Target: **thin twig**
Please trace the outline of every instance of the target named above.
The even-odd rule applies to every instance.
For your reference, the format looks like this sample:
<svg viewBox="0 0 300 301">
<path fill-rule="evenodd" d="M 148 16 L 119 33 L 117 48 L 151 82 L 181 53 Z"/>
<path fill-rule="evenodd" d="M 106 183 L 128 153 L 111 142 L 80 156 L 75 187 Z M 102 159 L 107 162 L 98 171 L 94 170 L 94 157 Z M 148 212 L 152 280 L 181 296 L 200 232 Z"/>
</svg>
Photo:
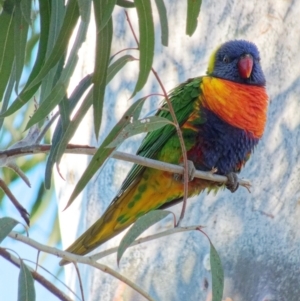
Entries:
<svg viewBox="0 0 300 301">
<path fill-rule="evenodd" d="M 80 272 L 78 266 L 76 262 L 73 263 L 78 277 L 79 282 L 79 286 L 81 293 L 82 301 L 86 301 L 85 300 L 83 289 L 83 286 L 81 277 Z"/>
<path fill-rule="evenodd" d="M 132 50 L 138 50 L 138 48 L 132 48 L 134 47 L 130 48 L 126 48 L 122 49 L 111 56 L 110 60 L 111 60 L 116 56 L 121 53 L 125 51 Z"/>
<path fill-rule="evenodd" d="M 129 25 L 131 31 L 134 37 L 134 39 L 136 42 L 138 46 L 138 50 L 139 48 L 139 42 L 134 30 L 132 25 L 128 14 L 126 10 L 123 12 L 125 12 L 126 18 Z"/>
<path fill-rule="evenodd" d="M 178 121 L 171 102 L 165 89 L 157 73 L 154 69 L 155 68 L 151 68 L 152 71 L 160 86 L 163 91 L 164 96 L 166 101 L 168 105 L 169 110 L 176 128 L 177 133 L 180 143 L 183 157 L 184 173 L 183 171 L 184 187 L 184 191 L 182 208 L 180 216 L 177 223 L 178 227 L 184 216 L 187 201 L 188 197 L 188 168 L 187 155 L 184 141 L 181 129 L 180 128 Z"/>
<path fill-rule="evenodd" d="M 176 165 L 139 156 L 121 152 L 116 151 L 112 154 L 112 158 L 113 158 L 130 162 L 148 167 L 154 168 L 165 171 L 178 174 L 184 174 L 184 167 Z M 48 153 L 52 145 L 44 144 L 42 145 L 35 145 L 11 149 L 3 151 L 0 151 L 0 159 L 2 156 L 9 157 L 16 157 L 34 154 L 44 153 Z M 65 153 L 73 154 L 77 154 L 94 155 L 98 149 L 91 146 L 86 145 L 82 145 L 68 144 Z M 218 175 L 211 172 L 206 172 L 197 170 L 195 173 L 195 178 L 200 178 L 202 179 L 220 183 L 226 183 L 228 179 L 226 176 Z M 250 181 L 245 179 L 238 179 L 239 184 L 244 187 L 248 189 L 251 185 Z"/>
<path fill-rule="evenodd" d="M 198 230 L 199 228 L 203 228 L 203 226 L 197 225 L 193 226 L 183 227 L 176 227 L 168 230 L 144 237 L 141 238 L 134 241 L 128 248 L 146 242 L 160 238 L 166 236 L 178 233 L 189 231 Z M 114 253 L 118 252 L 118 247 L 114 247 L 98 253 L 91 256 L 90 258 L 95 261 Z"/>
<path fill-rule="evenodd" d="M 0 178 L 0 187 L 7 196 L 14 206 L 18 211 L 29 227 L 29 225 L 30 225 L 29 214 L 25 208 L 21 205 L 8 187 L 4 181 Z"/>
<path fill-rule="evenodd" d="M 186 150 L 184 141 L 182 133 L 175 113 L 171 102 L 165 89 L 163 84 L 154 68 L 152 66 L 151 70 L 159 84 L 162 90 L 172 118 L 175 125 L 175 126 L 180 143 L 182 152 L 184 169 L 183 175 L 184 183 L 184 188 L 183 203 L 181 212 L 180 216 L 178 220 L 177 227 L 180 223 L 184 216 L 185 211 L 186 207 L 186 203 L 188 198 L 188 162 Z M 128 13 L 125 11 L 126 18 L 129 25 L 131 31 L 138 46 L 139 48 L 139 42 L 134 30 L 134 29 L 131 23 Z"/>
<path fill-rule="evenodd" d="M 37 272 L 37 268 L 42 269 L 42 270 L 50 275 L 55 278 L 56 281 L 58 282 L 72 293 L 76 298 L 80 300 L 80 298 L 76 293 L 75 291 L 74 291 L 62 281 L 55 275 L 48 270 L 37 262 L 32 260 L 27 259 L 23 259 L 23 261 L 26 261 L 31 263 L 36 266 L 35 272 Z M 13 251 L 15 250 L 7 249 L 6 247 L 6 250 Z M 37 252 L 40 253 L 40 251 Z"/>
<path fill-rule="evenodd" d="M 52 247 L 46 246 L 28 237 L 26 237 L 14 231 L 9 233 L 9 237 L 22 242 L 38 250 L 61 257 L 63 259 L 72 262 L 76 262 L 86 264 L 94 267 L 118 279 L 126 284 L 146 298 L 147 300 L 154 301 L 154 299 L 146 292 L 141 288 L 127 278 L 115 271 L 109 267 L 91 260 L 91 258 L 82 256 L 75 255 L 71 253 L 57 249 Z"/>
<path fill-rule="evenodd" d="M 42 140 L 44 137 L 46 133 L 50 128 L 53 123 L 54 123 L 55 119 L 59 116 L 59 112 L 56 112 L 51 118 L 41 131 L 37 139 L 36 138 L 36 143 L 39 144 Z"/>
<path fill-rule="evenodd" d="M 51 282 L 37 272 L 29 266 L 27 266 L 27 267 L 31 273 L 34 279 L 38 282 L 44 287 L 48 290 L 60 300 L 65 301 L 72 301 L 72 299 L 68 297 L 65 293 L 60 290 Z M 17 267 L 20 268 L 20 259 L 15 256 L 6 250 L 2 248 L 0 248 L 0 256 L 1 256 Z"/>
<path fill-rule="evenodd" d="M 15 162 L 8 162 L 5 166 L 13 170 L 16 174 L 20 176 L 20 177 L 26 184 L 29 188 L 31 188 L 31 184 L 28 178 L 25 174 L 19 167 Z"/>
</svg>

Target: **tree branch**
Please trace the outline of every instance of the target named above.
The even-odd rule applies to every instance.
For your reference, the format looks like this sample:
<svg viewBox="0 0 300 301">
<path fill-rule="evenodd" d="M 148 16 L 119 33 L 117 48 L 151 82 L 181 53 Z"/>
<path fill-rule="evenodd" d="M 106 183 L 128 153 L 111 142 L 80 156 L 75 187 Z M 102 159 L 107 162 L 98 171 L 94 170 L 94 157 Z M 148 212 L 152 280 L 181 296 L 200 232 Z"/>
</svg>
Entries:
<svg viewBox="0 0 300 301">
<path fill-rule="evenodd" d="M 195 225 L 193 226 L 181 227 L 177 227 L 160 232 L 155 234 L 140 238 L 134 241 L 128 248 L 132 247 L 139 244 L 170 235 L 183 232 L 197 230 L 202 228 L 204 227 L 199 225 Z M 114 247 L 101 252 L 95 254 L 91 256 L 92 261 L 93 260 L 98 260 L 109 255 L 117 252 L 118 251 L 118 247 Z"/>
<path fill-rule="evenodd" d="M 28 237 L 22 235 L 14 231 L 9 234 L 9 237 L 22 242 L 38 250 L 46 253 L 55 255 L 65 260 L 72 262 L 76 262 L 86 264 L 94 267 L 118 279 L 126 284 L 146 298 L 147 300 L 154 301 L 154 299 L 149 296 L 144 290 L 128 279 L 119 273 L 115 271 L 109 267 L 91 260 L 91 257 L 86 257 L 77 255 L 51 247 L 42 244 Z"/>
<path fill-rule="evenodd" d="M 4 181 L 0 178 L 0 187 L 7 196 L 17 210 L 20 214 L 27 224 L 28 226 L 30 225 L 29 214 L 27 211 L 20 203 L 13 194 L 9 188 Z"/>
<path fill-rule="evenodd" d="M 112 154 L 112 158 L 113 158 L 130 162 L 148 167 L 154 168 L 165 171 L 178 174 L 184 174 L 184 167 L 143 157 L 126 153 L 116 151 Z M 35 145 L 11 149 L 6 150 L 0 152 L 0 157 L 16 157 L 34 154 L 44 153 L 48 153 L 51 147 L 51 145 L 42 144 L 44 145 Z M 73 154 L 77 154 L 94 155 L 97 149 L 94 147 L 86 145 L 80 145 L 68 144 L 65 153 Z M 198 170 L 195 173 L 195 178 L 200 178 L 202 179 L 220 183 L 226 183 L 228 180 L 226 176 L 218 175 L 211 172 L 206 172 Z M 239 184 L 243 186 L 249 190 L 249 188 L 251 185 L 250 181 L 243 179 L 238 179 Z"/>
<path fill-rule="evenodd" d="M 31 273 L 34 279 L 38 282 L 60 300 L 65 301 L 72 301 L 72 299 L 68 297 L 65 293 L 60 290 L 51 282 L 37 272 L 29 266 L 27 264 L 27 267 Z M 20 259 L 15 256 L 3 248 L 0 248 L 0 256 L 1 256 L 17 267 L 20 268 Z"/>
</svg>

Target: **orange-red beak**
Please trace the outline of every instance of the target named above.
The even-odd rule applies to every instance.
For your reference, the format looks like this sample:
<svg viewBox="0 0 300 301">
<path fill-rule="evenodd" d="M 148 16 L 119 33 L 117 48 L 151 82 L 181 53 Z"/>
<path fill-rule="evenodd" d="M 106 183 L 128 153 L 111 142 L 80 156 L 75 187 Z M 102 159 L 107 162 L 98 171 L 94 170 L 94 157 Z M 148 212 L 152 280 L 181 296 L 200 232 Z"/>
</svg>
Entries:
<svg viewBox="0 0 300 301">
<path fill-rule="evenodd" d="M 242 78 L 247 79 L 250 77 L 252 71 L 253 65 L 253 58 L 250 54 L 246 54 L 242 56 L 238 62 L 238 69 L 239 73 Z"/>
</svg>

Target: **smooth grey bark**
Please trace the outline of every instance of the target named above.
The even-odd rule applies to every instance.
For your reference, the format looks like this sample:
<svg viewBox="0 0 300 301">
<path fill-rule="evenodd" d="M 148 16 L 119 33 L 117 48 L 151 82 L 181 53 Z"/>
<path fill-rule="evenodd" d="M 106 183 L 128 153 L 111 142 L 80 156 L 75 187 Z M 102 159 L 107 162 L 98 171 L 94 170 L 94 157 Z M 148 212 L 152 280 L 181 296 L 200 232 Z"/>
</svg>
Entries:
<svg viewBox="0 0 300 301">
<path fill-rule="evenodd" d="M 203 194 L 188 201 L 187 211 L 182 225 L 202 224 L 217 250 L 224 266 L 225 280 L 224 300 L 276 301 L 298 301 L 300 293 L 300 234 L 299 230 L 300 210 L 300 113 L 300 73 L 299 69 L 300 55 L 300 3 L 295 1 L 248 1 L 229 0 L 225 1 L 203 1 L 197 31 L 191 39 L 185 35 L 185 23 L 186 9 L 184 1 L 168 1 L 167 5 L 170 30 L 169 48 L 156 46 L 154 66 L 168 90 L 188 78 L 204 74 L 209 56 L 217 45 L 231 39 L 245 39 L 255 42 L 261 51 L 261 63 L 267 79 L 267 88 L 270 98 L 267 125 L 265 135 L 241 174 L 245 178 L 251 179 L 253 186 L 250 193 L 241 187 L 234 195 L 227 191 L 221 191 L 216 195 Z M 178 234 L 147 243 L 127 250 L 118 268 L 116 264 L 116 256 L 112 255 L 100 262 L 109 265 L 138 284 L 157 300 L 211 300 L 211 277 L 209 263 L 209 242 L 200 232 Z M 86 190 L 60 218 L 65 224 L 63 235 L 66 239 L 65 248 L 101 215 L 110 202 L 131 165 L 111 159 L 89 185 Z M 100 143 L 132 101 L 130 97 L 136 79 L 138 64 L 133 62 L 127 65 L 108 87 L 100 138 Z M 141 296 L 110 276 L 91 268 L 83 267 L 82 272 L 87 300 L 141 300 Z M 113 51 L 134 44 L 122 9 L 117 9 L 115 16 L 115 31 Z M 77 158 L 73 157 L 68 164 L 63 162 L 67 178 L 73 176 L 75 181 L 64 183 L 57 179 L 59 200 L 63 207 L 69 194 L 79 177 Z M 92 122 L 89 118 L 90 134 L 81 132 L 75 140 L 90 139 L 91 145 L 97 145 L 93 136 Z M 160 90 L 154 78 L 150 77 L 147 86 L 141 95 Z M 138 145 L 138 138 L 134 137 L 130 142 L 125 142 L 121 149 L 132 153 Z M 171 218 L 150 230 L 147 234 L 173 227 Z M 151 100 L 146 103 L 144 113 L 157 109 L 157 104 Z M 120 235 L 115 239 L 101 246 L 99 251 L 116 245 L 120 239 Z M 69 265 L 67 273 L 68 282 L 77 277 Z M 170 208 L 179 217 L 181 205 Z M 136 24 L 137 20 L 131 9 L 132 22 Z M 77 215 L 77 223 L 73 218 L 75 211 Z M 157 45 L 160 37 L 158 32 Z"/>
</svg>

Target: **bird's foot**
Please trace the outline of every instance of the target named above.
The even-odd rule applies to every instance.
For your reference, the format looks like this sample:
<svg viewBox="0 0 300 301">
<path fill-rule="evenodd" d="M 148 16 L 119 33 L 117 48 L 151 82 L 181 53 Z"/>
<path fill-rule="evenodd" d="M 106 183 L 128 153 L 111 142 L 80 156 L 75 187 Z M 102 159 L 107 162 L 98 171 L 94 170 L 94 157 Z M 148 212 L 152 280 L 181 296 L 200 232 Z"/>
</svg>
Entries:
<svg viewBox="0 0 300 301">
<path fill-rule="evenodd" d="M 227 179 L 228 179 L 226 183 L 225 184 L 228 190 L 229 189 L 232 193 L 234 192 L 238 189 L 239 185 L 238 178 L 236 174 L 237 173 L 231 172 L 230 173 L 226 175 Z"/>
<path fill-rule="evenodd" d="M 187 160 L 188 176 L 188 180 L 189 182 L 193 180 L 195 175 L 196 170 L 195 166 L 193 162 L 189 160 Z M 184 177 L 183 174 L 174 174 L 173 176 L 176 181 L 182 182 L 184 181 Z M 184 166 L 183 162 L 178 165 Z"/>
<path fill-rule="evenodd" d="M 217 173 L 218 169 L 215 167 L 211 167 L 213 168 L 209 171 L 212 175 L 213 174 Z"/>
</svg>

